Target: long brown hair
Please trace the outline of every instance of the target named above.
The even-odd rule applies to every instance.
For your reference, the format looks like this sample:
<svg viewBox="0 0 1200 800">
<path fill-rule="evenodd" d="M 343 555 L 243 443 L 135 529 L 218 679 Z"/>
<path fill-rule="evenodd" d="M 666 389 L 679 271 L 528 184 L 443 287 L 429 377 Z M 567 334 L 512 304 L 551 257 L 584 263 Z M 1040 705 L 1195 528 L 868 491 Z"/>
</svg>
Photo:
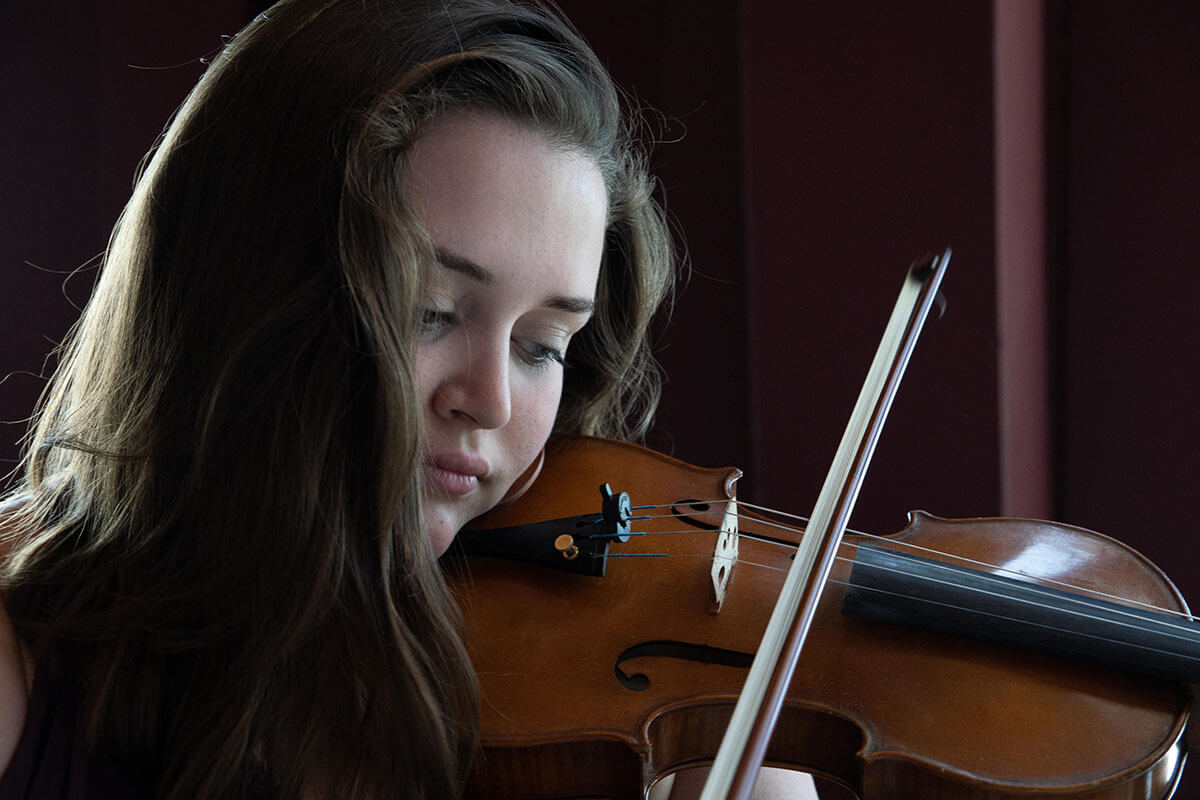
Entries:
<svg viewBox="0 0 1200 800">
<path fill-rule="evenodd" d="M 667 232 L 608 74 L 576 33 L 550 9 L 479 0 L 284 0 L 232 39 L 182 106 L 144 171 L 113 235 L 96 290 L 65 348 L 27 444 L 12 553 L 0 574 L 11 616 L 39 666 L 78 682 L 90 741 L 103 755 L 138 763 L 157 778 L 156 797 L 312 796 L 365 798 L 456 796 L 475 747 L 476 689 L 452 600 L 421 527 L 420 419 L 410 361 L 423 264 L 430 263 L 429 240 L 403 202 L 404 154 L 424 123 L 459 107 L 493 112 L 535 127 L 557 144 L 596 159 L 609 189 L 610 217 L 595 319 L 573 342 L 557 433 L 625 434 L 644 432 L 658 395 L 645 332 L 672 279 Z"/>
</svg>

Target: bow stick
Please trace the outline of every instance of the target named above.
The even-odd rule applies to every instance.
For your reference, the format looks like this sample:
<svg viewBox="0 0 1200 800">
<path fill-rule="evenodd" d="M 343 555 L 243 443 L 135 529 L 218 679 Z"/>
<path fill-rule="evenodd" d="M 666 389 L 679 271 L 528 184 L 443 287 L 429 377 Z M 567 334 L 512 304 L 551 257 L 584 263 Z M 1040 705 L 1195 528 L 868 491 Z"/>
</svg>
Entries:
<svg viewBox="0 0 1200 800">
<path fill-rule="evenodd" d="M 703 790 L 701 800 L 746 799 L 751 791 L 803 645 L 840 544 L 878 438 L 922 326 L 938 296 L 938 289 L 950 258 L 949 248 L 940 255 L 918 260 L 909 269 L 881 341 L 814 508 L 804 540 L 799 546 Z"/>
</svg>

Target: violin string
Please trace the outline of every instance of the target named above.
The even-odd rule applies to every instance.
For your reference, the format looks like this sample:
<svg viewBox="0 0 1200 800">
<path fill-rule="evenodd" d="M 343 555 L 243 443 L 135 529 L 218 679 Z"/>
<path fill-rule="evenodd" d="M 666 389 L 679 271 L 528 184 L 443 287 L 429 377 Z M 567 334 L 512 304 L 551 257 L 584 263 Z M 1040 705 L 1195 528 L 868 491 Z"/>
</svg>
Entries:
<svg viewBox="0 0 1200 800">
<path fill-rule="evenodd" d="M 593 534 L 586 537 L 590 539 L 611 540 L 617 540 L 624 536 L 643 537 L 672 536 L 693 536 L 706 534 L 719 533 L 719 530 L 706 530 L 694 528 L 684 528 L 684 529 L 632 531 L 626 534 Z M 759 542 L 772 547 L 788 548 L 793 546 L 768 537 L 739 531 L 737 535 L 742 539 Z"/>
<path fill-rule="evenodd" d="M 1057 607 L 1021 598 L 1014 598 L 996 591 L 964 586 L 951 580 L 930 577 L 925 580 L 954 588 L 971 591 L 977 594 L 1011 600 L 1036 608 L 1063 610 Z M 1069 612 L 1081 619 L 1103 622 L 1107 622 L 1133 629 L 1143 629 L 1147 620 L 1132 611 L 1104 607 L 1111 613 L 1131 618 L 1138 624 L 1124 622 L 1077 611 Z M 1165 621 L 1156 621 L 1161 627 L 1177 632 L 1164 634 L 1180 640 L 1196 641 L 1198 635 L 1195 629 Z M 737 564 L 783 572 L 788 568 L 737 558 Z M 648 535 L 696 534 L 704 531 L 680 529 L 671 531 L 639 532 Z M 756 540 L 770 546 L 785 547 L 777 541 L 748 534 L 739 534 L 739 536 Z M 875 564 L 874 568 L 908 577 L 914 574 L 906 570 Z M 1022 588 L 1044 596 L 1055 597 L 1038 585 L 1023 583 Z M 953 604 L 921 598 L 922 602 L 956 610 L 969 610 Z M 1101 608 L 1088 602 L 1089 597 L 1076 596 L 1068 599 L 1079 605 L 1092 608 Z M 1016 617 L 1006 617 L 981 610 L 977 613 L 1027 624 L 1036 624 Z M 874 587 L 856 586 L 862 590 L 902 597 L 899 593 Z M 978 577 L 983 580 L 990 580 L 1003 587 L 1002 578 L 986 573 L 979 573 Z M 710 560 L 711 556 L 701 554 L 684 556 L 676 554 L 672 557 L 694 560 Z M 855 586 L 844 580 L 831 578 L 829 582 L 849 587 Z M 949 565 L 934 562 L 928 565 L 933 569 L 944 568 L 949 569 Z M 854 560 L 838 555 L 837 560 L 852 564 Z M 662 556 L 666 554 L 626 554 Z"/>
<path fill-rule="evenodd" d="M 1029 574 L 1021 571 L 908 542 L 898 541 L 885 536 L 848 528 L 846 532 L 870 540 L 882 542 L 898 548 L 951 558 L 962 564 L 1053 584 L 1065 590 L 1083 592 L 1115 601 L 1135 604 L 1152 611 L 1191 618 L 1188 614 L 1137 601 L 1041 576 Z M 739 512 L 738 519 L 749 519 L 758 524 L 803 536 L 805 532 L 805 527 L 789 525 L 760 517 L 745 515 Z M 797 520 L 805 524 L 810 521 L 807 517 L 738 500 L 738 506 Z M 714 501 L 688 501 L 689 504 L 717 505 L 727 503 L 727 500 Z M 675 513 L 641 517 L 643 519 L 677 518 Z M 789 547 L 796 546 L 789 543 L 783 545 L 768 538 L 759 537 L 759 541 Z M 671 508 L 682 503 L 640 507 L 645 508 Z M 857 547 L 854 542 L 846 542 L 847 547 Z M 740 532 L 740 536 L 748 536 Z"/>
<path fill-rule="evenodd" d="M 901 545 L 909 550 L 936 556 L 948 556 L 971 568 L 978 578 L 1002 585 L 1004 580 L 1019 580 L 1023 586 L 1047 598 L 1057 598 L 1051 589 L 1060 589 L 1071 594 L 1076 603 L 1086 603 L 1089 599 L 1093 601 L 1106 601 L 1120 605 L 1133 607 L 1128 611 L 1122 610 L 1115 612 L 1139 619 L 1134 609 L 1151 612 L 1180 620 L 1184 625 L 1196 622 L 1189 612 L 1165 608 L 1149 602 L 1132 599 L 1124 596 L 997 565 L 910 543 L 894 542 L 885 537 L 866 535 L 871 539 L 894 545 Z M 954 566 L 934 559 L 927 559 L 925 563 L 931 568 L 951 572 Z M 856 543 L 847 543 L 849 547 L 858 548 Z M 1094 603 L 1090 603 L 1092 608 L 1102 608 Z"/>
<path fill-rule="evenodd" d="M 690 553 L 686 554 L 678 553 L 627 553 L 623 554 L 613 553 L 594 553 L 587 556 L 595 560 L 616 557 L 636 558 L 641 557 L 657 557 L 664 556 L 683 561 L 701 561 L 712 562 L 712 555 L 702 553 Z M 753 561 L 746 559 L 738 558 L 733 562 L 737 565 L 741 565 L 779 572 L 786 572 L 789 567 Z M 674 533 L 685 533 L 692 534 L 696 531 L 678 531 Z M 834 582 L 832 578 L 829 582 Z"/>
<path fill-rule="evenodd" d="M 1096 591 L 1051 579 L 1028 575 L 1022 572 L 1006 569 L 970 559 L 958 557 L 960 561 L 1045 582 L 1054 586 L 1021 581 L 1022 588 L 1034 594 L 1053 600 L 1062 600 L 1061 596 L 1053 593 L 1050 589 L 1061 587 L 1073 594 L 1069 599 L 1078 606 L 1098 610 L 1104 610 L 1133 620 L 1137 623 L 1126 627 L 1143 627 L 1148 620 L 1138 614 L 1136 609 L 1157 613 L 1181 622 L 1172 622 L 1167 620 L 1155 621 L 1160 625 L 1179 631 L 1182 638 L 1194 638 L 1198 635 L 1190 624 L 1195 622 L 1191 615 L 1183 612 L 1161 608 L 1152 604 L 1130 600 L 1113 594 Z M 954 580 L 953 565 L 928 559 L 924 564 L 930 569 L 950 573 L 950 579 L 926 578 L 947 586 L 974 591 L 980 594 L 1003 597 L 1003 593 L 964 586 Z M 1001 575 L 975 570 L 975 578 L 1003 588 L 1007 579 Z M 907 570 L 881 566 L 877 568 L 912 578 L 916 573 Z M 1113 608 L 1098 605 L 1096 601 L 1106 600 L 1118 604 L 1133 604 L 1133 608 Z M 1038 603 L 1022 599 L 1022 602 L 1035 608 L 1058 609 L 1053 603 Z M 910 548 L 933 554 L 946 555 L 938 550 L 910 544 Z M 1102 618 L 1077 611 L 1073 613 L 1080 618 L 1096 621 Z M 837 555 L 837 560 L 853 565 L 855 560 Z M 846 543 L 848 547 L 857 548 L 855 543 Z M 782 545 L 767 539 L 768 544 Z M 876 536 L 869 538 L 884 539 Z"/>
<path fill-rule="evenodd" d="M 609 553 L 605 556 L 596 556 L 597 558 L 601 557 L 612 558 L 636 558 L 659 557 L 671 557 L 671 554 L 667 553 Z"/>
<path fill-rule="evenodd" d="M 1095 606 L 1085 597 L 1071 597 L 1071 601 L 1078 605 L 1106 611 L 1136 620 L 1140 625 L 1077 611 L 1068 611 L 1080 619 L 1099 622 L 1105 622 L 1132 629 L 1144 630 L 1145 623 L 1154 622 L 1164 629 L 1163 634 L 1180 640 L 1197 641 L 1198 635 L 1194 629 L 1168 621 L 1148 620 L 1132 611 Z M 966 587 L 947 579 L 926 577 L 923 580 L 958 589 L 964 589 L 982 596 L 998 598 L 1040 609 L 1065 610 L 1061 608 L 979 587 Z M 875 564 L 873 568 L 905 576 L 912 575 L 906 570 Z M 958 610 L 967 610 L 953 604 L 919 598 L 909 598 Z M 1012 621 L 1017 621 L 1027 624 L 1036 624 L 1020 618 L 999 615 L 977 610 L 981 613 Z M 1045 587 L 1023 584 L 1022 588 L 1044 596 L 1052 596 L 1039 590 Z M 856 588 L 901 596 L 896 593 L 871 587 L 856 586 Z M 980 576 L 986 580 L 996 578 L 985 573 Z M 851 587 L 848 582 L 839 582 Z M 1165 631 L 1176 631 L 1179 633 L 1169 633 Z M 1052 630 L 1051 626 L 1041 626 Z"/>
<path fill-rule="evenodd" d="M 932 606 L 986 616 L 1008 622 L 1016 621 L 1026 626 L 1036 627 L 1055 632 L 1065 632 L 1060 628 L 1055 626 L 1024 619 L 1015 618 L 977 608 L 962 607 L 956 604 L 920 598 L 912 598 L 894 591 L 872 587 L 855 587 L 863 590 L 907 600 L 917 599 Z M 1114 644 L 1182 659 L 1195 663 L 1200 663 L 1200 659 L 1190 654 L 1167 650 L 1149 645 L 1120 639 L 1116 639 L 1083 631 L 1065 631 L 1073 634 L 1109 644 Z M 1193 636 L 1175 636 L 1172 638 L 1194 643 L 1197 637 Z M 830 583 L 851 586 L 848 582 L 831 579 Z M 1084 619 L 1096 620 L 1097 618 L 1086 615 L 1079 615 Z M 1113 620 L 1101 619 L 1100 621 L 1121 624 Z M 1035 607 L 1039 604 L 1029 603 Z M 1131 628 L 1136 626 L 1126 625 Z"/>
<path fill-rule="evenodd" d="M 962 585 L 951 580 L 926 577 L 925 580 L 986 596 L 1005 598 L 1019 602 L 1034 608 L 1062 611 L 1069 613 L 1082 620 L 1109 622 L 1133 629 L 1143 630 L 1148 621 L 1131 609 L 1103 607 L 1088 601 L 1096 599 L 1078 595 L 1068 598 L 1078 606 L 1104 611 L 1132 619 L 1133 623 L 1124 623 L 1105 617 L 1101 617 L 1078 610 L 1070 610 L 1048 603 L 1041 603 L 1031 600 L 1010 597 L 1000 592 Z M 1198 635 L 1195 629 L 1186 625 L 1190 618 L 1183 624 L 1162 620 L 1153 620 L 1163 629 L 1176 631 L 1175 638 L 1195 641 Z M 1047 591 L 1046 587 L 1022 582 L 1022 588 L 1044 597 L 1063 600 Z M 978 573 L 977 577 L 982 580 L 989 580 L 1002 587 L 1004 578 L 986 573 Z M 739 558 L 736 563 L 782 571 L 786 569 L 747 561 Z M 877 566 L 881 570 L 910 577 L 916 575 L 906 570 Z M 950 565 L 933 562 L 927 565 L 933 569 L 950 569 Z M 758 539 L 769 546 L 782 547 L 787 546 L 768 539 Z M 854 560 L 838 555 L 836 559 L 853 565 Z M 701 531 L 685 531 L 681 530 L 668 533 L 687 534 L 701 533 Z M 626 557 L 645 555 L 661 556 L 667 554 L 626 554 Z M 848 585 L 845 581 L 830 578 L 830 582 Z M 710 556 L 698 555 L 690 558 L 709 560 Z M 857 587 L 869 591 L 884 591 L 868 587 Z M 1149 607 L 1158 613 L 1165 613 L 1154 606 Z M 1011 621 L 1028 622 L 1014 616 Z M 1173 616 L 1186 616 L 1177 611 Z M 956 608 L 947 604 L 946 608 Z M 934 603 L 938 601 L 924 601 Z"/>
<path fill-rule="evenodd" d="M 1082 620 L 1112 624 L 1134 630 L 1144 630 L 1146 622 L 1156 622 L 1162 629 L 1162 635 L 1194 644 L 1200 637 L 1195 629 L 1167 621 L 1147 620 L 1132 611 L 1103 607 L 1110 613 L 1131 618 L 1135 622 L 1125 622 L 1080 611 L 1066 609 L 977 587 L 964 586 L 953 581 L 925 576 L 924 580 L 981 595 L 1012 601 L 1034 608 L 1064 611 Z M 961 606 L 943 601 L 912 597 L 884 589 L 856 585 L 840 579 L 830 578 L 828 582 L 847 587 L 922 602 L 942 608 L 968 612 L 1055 631 L 1071 633 L 1114 644 L 1120 644 L 1162 654 L 1180 656 L 1196 662 L 1195 657 L 1149 646 L 1078 631 L 1070 631 L 1030 620 Z M 782 572 L 788 568 L 737 558 L 736 564 Z M 910 571 L 882 565 L 872 565 L 877 569 L 905 576 L 914 576 Z M 681 530 L 659 532 L 640 532 L 648 535 L 667 534 L 699 534 L 713 531 Z M 701 554 L 693 555 L 674 554 L 670 557 L 692 560 L 711 560 L 711 556 Z M 1077 605 L 1098 609 L 1087 597 L 1077 596 L 1070 599 Z M 1040 590 L 1046 587 L 1023 583 L 1022 588 L 1044 596 L 1054 596 Z M 743 537 L 756 539 L 770 546 L 781 547 L 787 546 L 776 541 L 739 533 Z M 985 580 L 991 579 L 1002 586 L 1002 578 L 981 572 L 979 577 Z M 636 554 L 623 554 L 627 557 L 648 556 L 660 557 L 671 554 Z M 852 564 L 854 560 L 838 555 L 837 560 Z M 935 563 L 928 566 L 949 569 L 949 565 Z"/>
<path fill-rule="evenodd" d="M 1125 599 L 1116 595 L 1110 595 L 1052 579 L 1032 575 L 1016 570 L 906 542 L 897 541 L 886 537 L 849 529 L 847 531 L 863 538 L 887 543 L 897 549 L 904 548 L 908 550 L 949 557 L 963 564 L 978 568 L 994 570 L 1016 576 L 1044 581 L 1069 591 L 1084 592 L 1116 601 L 1134 603 L 1152 611 L 1187 616 L 1182 612 L 1161 609 L 1153 605 Z M 759 517 L 752 517 L 738 513 L 737 519 L 749 519 L 760 525 L 803 536 L 806 529 Z M 752 539 L 768 545 L 790 549 L 798 545 L 791 543 L 782 543 L 767 537 L 755 536 L 738 530 L 739 537 Z M 642 519 L 676 519 L 679 515 L 675 513 L 643 516 Z M 695 534 L 710 532 L 702 529 L 687 529 L 661 532 L 668 534 L 688 533 Z M 744 505 L 762 511 L 771 512 L 767 508 L 739 501 L 739 505 Z M 776 512 L 782 515 L 808 522 L 807 518 L 785 512 Z M 718 501 L 690 501 L 695 503 L 714 504 Z M 857 544 L 845 541 L 847 547 L 856 548 Z M 639 535 L 657 535 L 658 531 L 644 533 Z M 672 504 L 663 504 L 657 507 L 670 508 Z"/>
<path fill-rule="evenodd" d="M 891 545 L 896 549 L 902 548 L 951 558 L 963 564 L 1056 584 L 1065 590 L 1078 591 L 1088 591 L 1097 596 L 1105 596 L 1103 592 L 1089 590 L 1066 583 L 1028 574 L 1023 572 L 914 544 L 851 529 L 846 531 L 863 538 L 883 542 Z M 795 534 L 802 537 L 806 529 L 756 516 L 752 517 L 740 513 L 736 515 L 739 520 L 748 519 L 760 525 Z M 739 530 L 738 536 L 771 545 L 789 549 L 797 547 L 797 543 L 783 542 L 767 537 L 753 535 Z M 699 534 L 714 531 L 715 527 L 711 529 L 692 528 L 666 531 L 649 531 L 637 535 L 676 534 L 680 533 Z M 640 517 L 645 520 L 664 519 L 678 519 L 677 512 Z M 785 512 L 777 513 L 807 522 L 807 518 Z M 1182 614 L 1182 612 L 1169 612 L 1148 604 L 1140 604 L 1151 610 Z M 1114 595 L 1107 595 L 1108 599 L 1137 603 Z M 856 548 L 857 544 L 845 541 L 847 547 Z M 758 510 L 771 511 L 763 507 L 753 507 Z M 739 505 L 751 506 L 748 502 Z M 658 507 L 669 507 L 668 503 Z M 717 502 L 713 501 L 692 501 L 697 502 Z"/>
<path fill-rule="evenodd" d="M 1029 573 L 908 542 L 896 541 L 885 536 L 847 529 L 851 533 L 866 539 L 882 542 L 894 549 L 904 549 L 936 556 L 949 557 L 964 565 L 981 570 L 990 570 L 1024 579 L 1035 580 L 1074 593 L 1082 593 L 1095 598 L 1134 606 L 1149 611 L 1178 618 L 1186 622 L 1194 622 L 1193 616 L 1187 612 L 1160 607 L 1152 603 L 1130 599 L 1117 595 Z M 751 517 L 738 512 L 738 519 L 749 519 L 757 524 L 800 535 L 804 534 L 804 528 L 756 516 Z M 807 518 L 787 512 L 780 511 L 738 500 L 738 506 L 806 522 Z M 723 506 L 729 500 L 690 500 L 671 504 L 661 504 L 642 508 L 670 508 L 683 505 L 704 505 Z M 756 537 L 739 531 L 738 535 L 743 538 L 751 538 L 769 545 L 790 549 L 797 545 L 789 543 L 781 543 L 766 537 Z M 646 519 L 679 518 L 677 512 L 658 515 L 649 515 Z M 689 533 L 712 532 L 697 529 L 685 531 Z M 703 513 L 720 514 L 719 510 L 714 509 Z M 847 547 L 856 548 L 856 543 L 846 542 Z M 669 531 L 675 533 L 684 531 Z M 648 532 L 652 535 L 658 532 Z"/>
</svg>

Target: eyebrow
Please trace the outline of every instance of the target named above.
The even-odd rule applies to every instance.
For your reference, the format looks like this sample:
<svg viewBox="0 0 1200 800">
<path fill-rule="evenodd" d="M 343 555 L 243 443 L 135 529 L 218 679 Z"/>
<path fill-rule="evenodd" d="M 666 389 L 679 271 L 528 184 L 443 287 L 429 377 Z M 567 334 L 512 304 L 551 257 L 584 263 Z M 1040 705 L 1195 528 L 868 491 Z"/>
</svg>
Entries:
<svg viewBox="0 0 1200 800">
<path fill-rule="evenodd" d="M 485 286 L 493 285 L 496 279 L 493 273 L 470 259 L 437 247 L 435 253 L 439 264 L 445 268 L 463 275 Z M 553 295 L 544 304 L 545 306 L 575 314 L 592 314 L 596 308 L 594 302 L 588 298 Z"/>
</svg>

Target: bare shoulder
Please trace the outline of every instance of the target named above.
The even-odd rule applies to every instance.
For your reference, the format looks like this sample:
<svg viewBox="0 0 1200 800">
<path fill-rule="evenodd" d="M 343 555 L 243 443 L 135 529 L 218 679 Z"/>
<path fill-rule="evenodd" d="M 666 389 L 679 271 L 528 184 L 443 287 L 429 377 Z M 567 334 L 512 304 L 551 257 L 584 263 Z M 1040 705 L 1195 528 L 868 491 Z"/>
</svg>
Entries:
<svg viewBox="0 0 1200 800">
<path fill-rule="evenodd" d="M 28 685 L 22 650 L 6 608 L 4 592 L 0 592 L 0 772 L 6 769 L 18 744 L 24 726 L 28 697 Z M 0 504 L 0 564 L 6 559 L 11 545 L 11 529 L 8 522 L 12 508 Z"/>
</svg>

